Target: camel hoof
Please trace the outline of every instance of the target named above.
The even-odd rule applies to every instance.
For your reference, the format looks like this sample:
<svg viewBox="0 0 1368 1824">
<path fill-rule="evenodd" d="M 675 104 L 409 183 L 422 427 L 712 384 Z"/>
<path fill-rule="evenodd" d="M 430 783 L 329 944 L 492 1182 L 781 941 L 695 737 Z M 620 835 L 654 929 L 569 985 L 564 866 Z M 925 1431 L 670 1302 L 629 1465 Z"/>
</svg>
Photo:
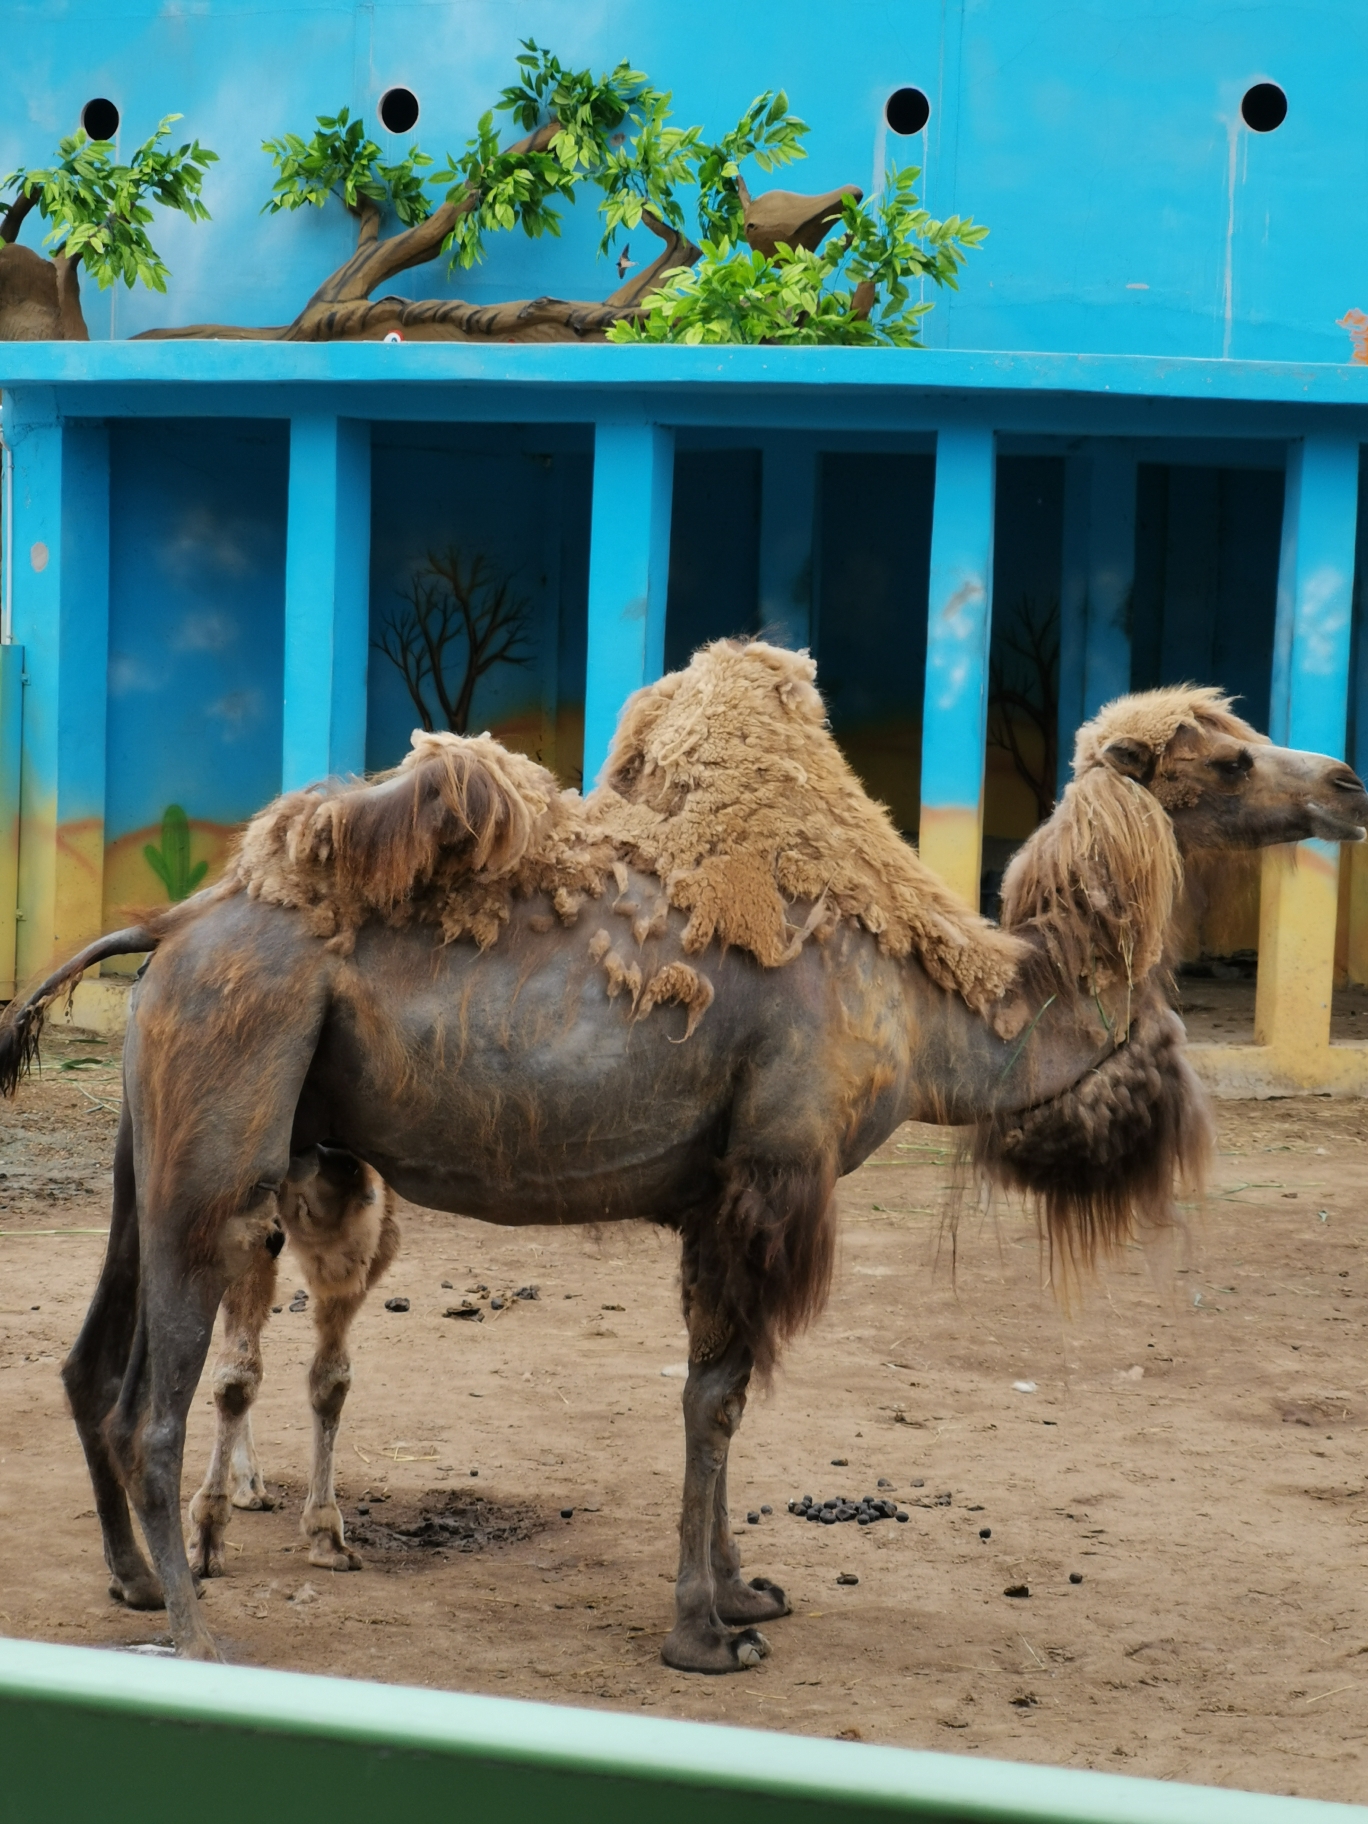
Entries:
<svg viewBox="0 0 1368 1824">
<path fill-rule="evenodd" d="M 771 1650 L 768 1641 L 758 1629 L 749 1627 L 734 1633 L 717 1625 L 686 1628 L 677 1625 L 662 1646 L 662 1660 L 675 1670 L 708 1674 L 720 1674 L 748 1669 L 767 1657 Z"/>
<path fill-rule="evenodd" d="M 211 1635 L 206 1631 L 201 1633 L 197 1632 L 192 1638 L 182 1643 L 176 1643 L 177 1658 L 205 1663 L 223 1663 L 221 1655 Z"/>
<path fill-rule="evenodd" d="M 274 1499 L 266 1493 L 263 1487 L 252 1485 L 239 1487 L 231 1496 L 231 1503 L 234 1508 L 246 1511 L 273 1511 L 277 1504 Z"/>
<path fill-rule="evenodd" d="M 157 1610 L 165 1607 L 165 1598 L 160 1582 L 152 1571 L 148 1570 L 124 1579 L 116 1575 L 110 1576 L 109 1591 L 110 1598 L 133 1610 Z"/>
<path fill-rule="evenodd" d="M 221 1577 L 225 1575 L 225 1552 L 222 1543 L 215 1545 L 207 1541 L 193 1543 L 188 1554 L 192 1576 L 197 1582 L 201 1579 Z"/>
<path fill-rule="evenodd" d="M 330 1541 L 317 1541 L 311 1546 L 308 1561 L 311 1565 L 336 1572 L 361 1571 L 364 1567 L 364 1561 L 360 1554 L 345 1545 L 338 1547 Z"/>
<path fill-rule="evenodd" d="M 719 1587 L 716 1593 L 716 1612 L 722 1621 L 733 1626 L 746 1626 L 778 1619 L 791 1613 L 791 1606 L 783 1589 L 771 1580 L 760 1577 L 746 1582 L 739 1581 Z"/>
</svg>

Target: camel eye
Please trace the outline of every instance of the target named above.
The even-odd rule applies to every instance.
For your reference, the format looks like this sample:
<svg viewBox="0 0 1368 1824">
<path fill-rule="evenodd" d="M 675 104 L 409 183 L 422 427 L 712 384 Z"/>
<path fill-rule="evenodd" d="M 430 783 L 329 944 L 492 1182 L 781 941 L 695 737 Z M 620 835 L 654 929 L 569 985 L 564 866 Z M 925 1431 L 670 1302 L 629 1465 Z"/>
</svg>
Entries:
<svg viewBox="0 0 1368 1824">
<path fill-rule="evenodd" d="M 1243 748 L 1235 755 L 1214 761 L 1215 770 L 1225 779 L 1235 781 L 1247 774 L 1252 769 L 1253 761 L 1248 749 Z"/>
</svg>

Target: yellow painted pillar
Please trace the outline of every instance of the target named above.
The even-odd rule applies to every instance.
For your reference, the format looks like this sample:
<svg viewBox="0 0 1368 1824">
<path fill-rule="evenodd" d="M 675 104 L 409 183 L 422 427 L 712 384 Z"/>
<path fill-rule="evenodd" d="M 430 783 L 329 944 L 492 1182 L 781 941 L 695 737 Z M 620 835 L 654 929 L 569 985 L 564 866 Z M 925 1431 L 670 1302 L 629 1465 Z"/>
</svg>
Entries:
<svg viewBox="0 0 1368 1824">
<path fill-rule="evenodd" d="M 14 542 L 12 576 L 12 639 L 23 648 L 24 686 L 21 744 L 16 971 L 20 986 L 101 934 L 103 913 L 106 705 L 108 657 L 109 487 L 108 433 L 102 424 L 64 422 L 49 390 L 7 389 L 4 408 L 6 439 L 13 452 Z"/>
<path fill-rule="evenodd" d="M 1349 984 L 1368 985 L 1368 842 L 1344 846 L 1340 866 L 1347 872 L 1348 883 L 1346 976 Z"/>
<path fill-rule="evenodd" d="M 1266 852 L 1263 859 L 1255 1031 L 1256 1043 L 1274 1049 L 1283 1069 L 1312 1088 L 1315 1083 L 1317 1057 L 1329 1047 L 1340 858 L 1338 845 L 1316 842 L 1280 846 Z"/>
</svg>

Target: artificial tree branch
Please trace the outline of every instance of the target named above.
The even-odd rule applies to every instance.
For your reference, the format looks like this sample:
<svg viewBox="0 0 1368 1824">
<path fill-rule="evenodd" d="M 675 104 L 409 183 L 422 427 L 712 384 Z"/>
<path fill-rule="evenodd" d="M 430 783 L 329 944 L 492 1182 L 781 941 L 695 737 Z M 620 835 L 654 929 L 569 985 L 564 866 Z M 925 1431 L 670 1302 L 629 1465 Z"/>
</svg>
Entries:
<svg viewBox="0 0 1368 1824">
<path fill-rule="evenodd" d="M 662 221 L 651 211 L 643 209 L 641 221 L 652 233 L 665 242 L 662 252 L 637 276 L 627 281 L 604 300 L 605 306 L 618 309 L 634 306 L 655 287 L 665 272 L 680 267 L 691 267 L 701 256 L 701 249 L 678 230 Z"/>
<path fill-rule="evenodd" d="M 71 257 L 59 251 L 52 256 L 52 264 L 55 270 L 58 307 L 63 339 L 70 341 L 89 341 L 89 332 L 83 315 L 79 292 L 78 270 L 80 250 Z"/>
<path fill-rule="evenodd" d="M 4 216 L 0 221 L 0 242 L 11 245 L 15 242 L 25 219 L 39 201 L 37 192 L 26 194 L 21 191 L 8 208 Z"/>
</svg>

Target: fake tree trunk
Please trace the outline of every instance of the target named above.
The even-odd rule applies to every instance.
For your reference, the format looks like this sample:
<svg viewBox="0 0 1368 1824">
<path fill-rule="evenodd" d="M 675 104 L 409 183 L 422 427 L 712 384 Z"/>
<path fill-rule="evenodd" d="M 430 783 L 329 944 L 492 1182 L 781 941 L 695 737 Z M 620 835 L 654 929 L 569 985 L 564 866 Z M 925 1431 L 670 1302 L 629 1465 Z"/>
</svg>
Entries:
<svg viewBox="0 0 1368 1824">
<path fill-rule="evenodd" d="M 77 268 L 79 261 L 59 253 L 50 259 L 16 242 L 22 223 L 36 205 L 36 197 L 20 197 L 11 205 L 0 222 L 0 340 L 89 340 L 89 335 L 80 304 Z"/>
<path fill-rule="evenodd" d="M 435 260 L 459 216 L 478 207 L 479 193 L 474 189 L 460 199 L 442 204 L 425 221 L 382 240 L 379 207 L 364 197 L 358 205 L 358 242 L 353 256 L 321 285 L 291 324 L 260 328 L 211 323 L 145 332 L 143 339 L 245 339 L 317 342 L 379 340 L 394 332 L 406 340 L 477 342 L 602 341 L 615 322 L 640 315 L 640 301 L 668 270 L 694 264 L 701 251 L 684 236 L 646 211 L 642 221 L 665 245 L 649 265 L 603 300 L 575 301 L 545 296 L 493 305 L 438 299 L 412 301 L 389 295 L 372 300 L 371 293 L 397 274 Z M 752 199 L 742 186 L 747 240 L 753 248 L 771 255 L 779 241 L 815 248 L 840 215 L 843 197 L 861 198 L 859 187 L 848 185 L 814 198 L 776 190 Z M 509 149 L 517 153 L 544 150 L 560 128 L 554 120 Z"/>
</svg>

